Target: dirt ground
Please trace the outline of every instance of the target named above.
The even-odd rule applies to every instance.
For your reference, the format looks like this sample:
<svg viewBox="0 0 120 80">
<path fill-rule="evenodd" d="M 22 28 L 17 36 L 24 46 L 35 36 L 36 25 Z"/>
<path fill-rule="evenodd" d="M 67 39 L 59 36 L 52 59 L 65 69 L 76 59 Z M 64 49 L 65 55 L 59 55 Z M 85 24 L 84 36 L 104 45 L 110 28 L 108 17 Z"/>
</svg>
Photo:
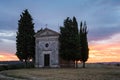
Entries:
<svg viewBox="0 0 120 80">
<path fill-rule="evenodd" d="M 86 66 L 88 67 L 84 69 L 82 68 L 75 69 L 73 68 L 53 68 L 55 69 L 51 68 L 53 69 L 48 68 L 32 69 L 25 69 L 11 70 L 1 71 L 0 74 L 0 80 L 120 80 L 120 66 L 116 67 L 118 66 L 109 66 L 93 65 L 90 64 Z"/>
</svg>

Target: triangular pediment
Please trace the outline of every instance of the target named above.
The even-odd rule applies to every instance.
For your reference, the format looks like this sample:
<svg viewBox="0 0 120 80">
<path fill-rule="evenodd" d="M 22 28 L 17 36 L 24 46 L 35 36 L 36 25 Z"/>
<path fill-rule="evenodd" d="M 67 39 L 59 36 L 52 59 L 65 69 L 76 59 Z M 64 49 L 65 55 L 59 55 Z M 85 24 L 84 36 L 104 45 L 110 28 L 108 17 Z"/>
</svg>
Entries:
<svg viewBox="0 0 120 80">
<path fill-rule="evenodd" d="M 40 37 L 53 36 L 59 36 L 59 33 L 50 29 L 46 28 L 45 29 L 40 31 L 35 34 L 35 37 Z"/>
</svg>

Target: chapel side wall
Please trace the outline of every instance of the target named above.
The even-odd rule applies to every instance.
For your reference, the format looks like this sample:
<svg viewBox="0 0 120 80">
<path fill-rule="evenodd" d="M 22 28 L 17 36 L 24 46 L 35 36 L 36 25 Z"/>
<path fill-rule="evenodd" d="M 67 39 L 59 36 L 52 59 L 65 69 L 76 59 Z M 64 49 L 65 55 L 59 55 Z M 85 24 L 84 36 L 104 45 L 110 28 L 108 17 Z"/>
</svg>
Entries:
<svg viewBox="0 0 120 80">
<path fill-rule="evenodd" d="M 74 67 L 75 62 L 73 61 L 69 61 L 63 60 L 62 57 L 61 59 L 59 55 L 59 64 L 61 68 L 72 67 Z"/>
<path fill-rule="evenodd" d="M 39 61 L 38 58 L 39 60 L 38 56 L 39 58 L 38 53 L 39 45 L 39 41 L 36 37 L 35 42 L 36 46 L 35 47 L 35 67 L 39 67 Z"/>
</svg>

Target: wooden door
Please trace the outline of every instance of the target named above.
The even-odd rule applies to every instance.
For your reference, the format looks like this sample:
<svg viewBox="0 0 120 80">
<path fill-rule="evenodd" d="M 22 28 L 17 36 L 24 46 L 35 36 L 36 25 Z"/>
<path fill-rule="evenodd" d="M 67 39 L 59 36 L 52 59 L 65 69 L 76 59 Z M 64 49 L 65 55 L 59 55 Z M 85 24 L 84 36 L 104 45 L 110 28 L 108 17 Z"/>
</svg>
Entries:
<svg viewBox="0 0 120 80">
<path fill-rule="evenodd" d="M 45 67 L 49 67 L 50 65 L 50 55 L 48 54 L 44 54 L 44 65 Z"/>
</svg>

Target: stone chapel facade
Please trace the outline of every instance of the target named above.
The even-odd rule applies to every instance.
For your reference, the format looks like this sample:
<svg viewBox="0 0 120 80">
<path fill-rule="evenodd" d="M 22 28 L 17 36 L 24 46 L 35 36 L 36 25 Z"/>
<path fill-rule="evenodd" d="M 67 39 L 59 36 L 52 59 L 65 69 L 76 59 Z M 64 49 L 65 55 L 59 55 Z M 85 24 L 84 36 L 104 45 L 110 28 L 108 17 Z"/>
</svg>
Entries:
<svg viewBox="0 0 120 80">
<path fill-rule="evenodd" d="M 58 37 L 59 39 L 59 33 L 50 29 L 46 28 L 43 30 L 41 30 L 35 34 L 36 49 L 35 60 L 36 58 L 35 62 L 35 66 L 38 67 L 60 67 L 59 60 L 59 42 Z"/>
</svg>

